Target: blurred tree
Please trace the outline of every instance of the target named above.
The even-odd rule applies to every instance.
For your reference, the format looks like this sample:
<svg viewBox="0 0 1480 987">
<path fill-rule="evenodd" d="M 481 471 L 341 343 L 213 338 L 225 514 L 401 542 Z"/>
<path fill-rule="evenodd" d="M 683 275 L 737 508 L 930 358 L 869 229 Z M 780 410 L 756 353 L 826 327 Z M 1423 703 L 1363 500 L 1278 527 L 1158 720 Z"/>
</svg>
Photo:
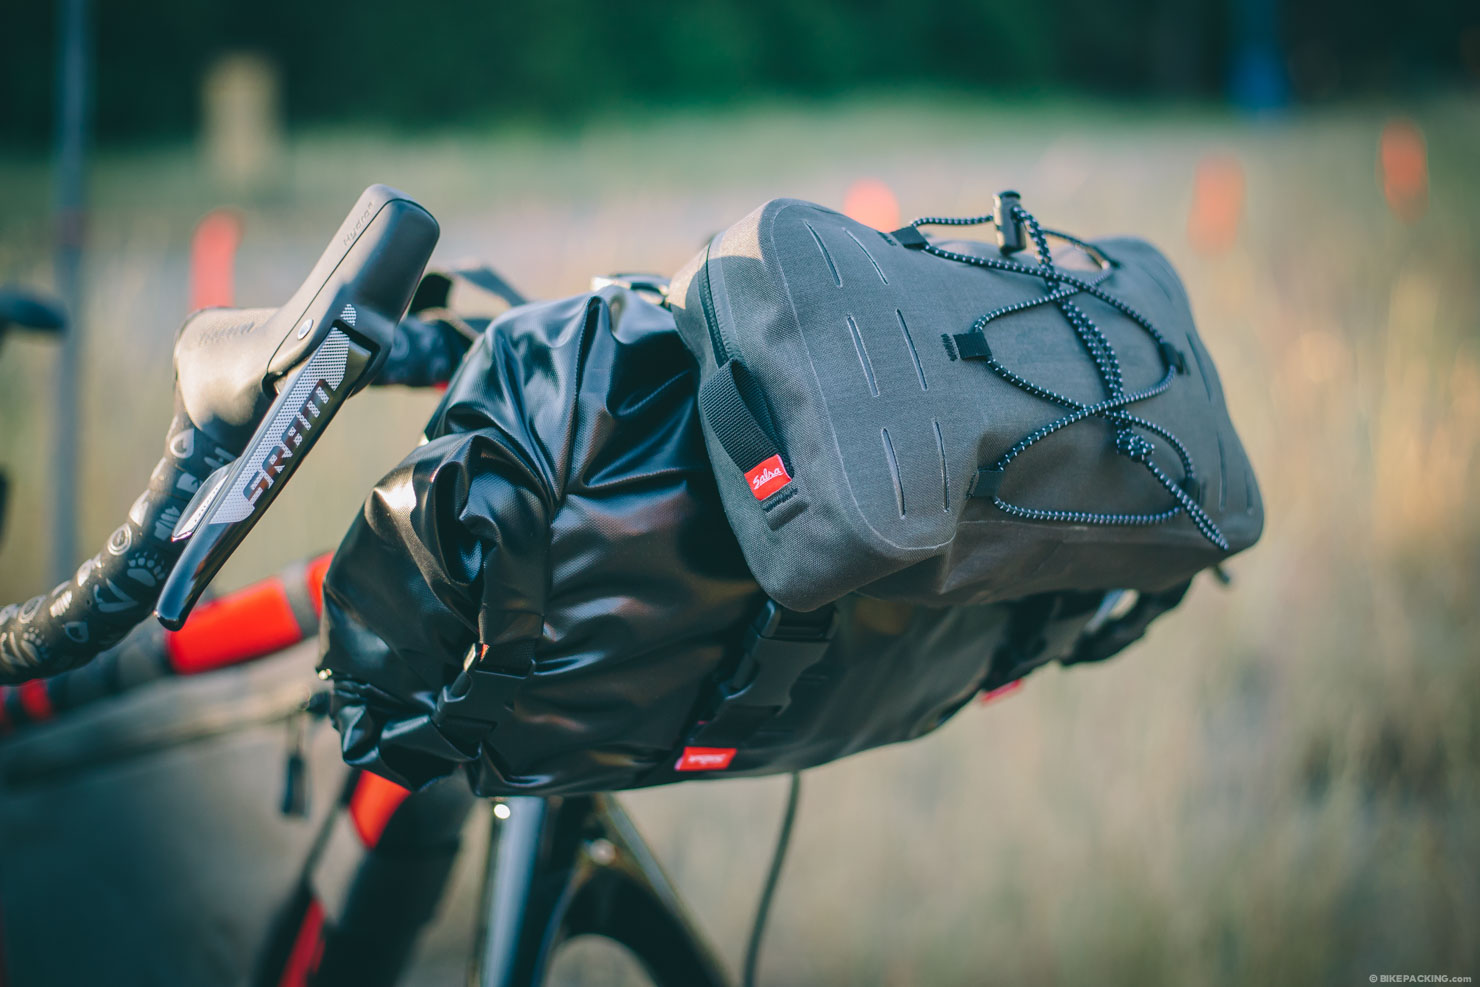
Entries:
<svg viewBox="0 0 1480 987">
<path fill-rule="evenodd" d="M 994 0 L 632 0 L 617 4 L 575 0 L 518 3 L 481 0 L 229 0 L 206 4 L 185 0 L 134 0 L 96 5 L 96 126 L 103 140 L 180 136 L 196 129 L 203 75 L 223 52 L 261 51 L 281 67 L 288 122 L 361 121 L 431 125 L 496 116 L 570 118 L 632 104 L 707 105 L 752 95 L 831 94 L 858 87 L 928 85 L 1000 93 L 1060 91 L 1218 99 L 1235 68 L 1234 0 L 1204 5 L 1173 0 L 1061 0 L 1053 5 Z M 1300 99 L 1455 84 L 1468 77 L 1462 39 L 1480 36 L 1480 7 L 1471 0 L 1412 0 L 1398 17 L 1379 4 L 1336 0 L 1290 0 L 1279 5 L 1271 50 Z M 0 145 L 42 145 L 51 126 L 55 0 L 8 4 L 0 16 Z"/>
</svg>

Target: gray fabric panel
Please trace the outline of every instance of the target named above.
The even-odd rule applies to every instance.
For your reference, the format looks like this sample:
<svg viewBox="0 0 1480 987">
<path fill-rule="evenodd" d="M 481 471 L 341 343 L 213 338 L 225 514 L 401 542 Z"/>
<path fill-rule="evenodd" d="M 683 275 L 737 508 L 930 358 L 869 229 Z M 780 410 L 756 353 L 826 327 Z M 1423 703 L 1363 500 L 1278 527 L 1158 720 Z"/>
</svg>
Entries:
<svg viewBox="0 0 1480 987">
<path fill-rule="evenodd" d="M 1019 520 L 967 494 L 974 473 L 1023 437 L 1065 411 L 1001 380 L 980 361 L 952 360 L 941 336 L 966 332 L 983 312 L 1044 293 L 1040 279 L 964 265 L 899 246 L 889 237 L 824 208 L 795 200 L 772 200 L 729 229 L 711 249 L 707 267 L 715 312 L 735 355 L 763 385 L 804 508 L 783 524 L 768 524 L 764 512 L 705 424 L 727 514 L 759 582 L 779 603 L 806 611 L 855 590 L 916 603 L 984 603 L 1055 589 L 1161 588 L 1225 557 L 1184 516 L 1150 527 L 1105 527 Z M 1096 245 L 1119 265 L 1103 287 L 1147 316 L 1186 355 L 1188 371 L 1165 393 L 1130 410 L 1173 431 L 1188 448 L 1207 491 L 1204 503 L 1237 552 L 1256 541 L 1263 511 L 1246 457 L 1229 420 L 1212 363 L 1197 337 L 1184 289 L 1164 257 L 1139 239 L 1111 239 Z M 1066 428 L 1024 453 L 1007 471 L 1000 496 L 1024 507 L 1099 512 L 1151 512 L 1170 506 L 1170 496 L 1147 472 L 1114 451 L 1110 424 L 1097 419 Z M 999 361 L 1027 378 L 1084 403 L 1103 399 L 1107 392 L 1069 323 L 1055 305 L 1044 305 L 992 322 L 986 334 Z M 1148 387 L 1163 375 L 1158 349 L 1140 327 L 1101 301 L 1080 293 L 1073 300 L 1099 326 L 1118 354 L 1128 391 Z M 672 295 L 678 326 L 707 374 L 715 366 L 698 291 L 704 268 L 698 259 L 676 277 Z M 1175 453 L 1157 437 L 1154 458 L 1174 480 L 1182 476 Z M 954 248 L 1000 257 L 984 243 Z"/>
</svg>

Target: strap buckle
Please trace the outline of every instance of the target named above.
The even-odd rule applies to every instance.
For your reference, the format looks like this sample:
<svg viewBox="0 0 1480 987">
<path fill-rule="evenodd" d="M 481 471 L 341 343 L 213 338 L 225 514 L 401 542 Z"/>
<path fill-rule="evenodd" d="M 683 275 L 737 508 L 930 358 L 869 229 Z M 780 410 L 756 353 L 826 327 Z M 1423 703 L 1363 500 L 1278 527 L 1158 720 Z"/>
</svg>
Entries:
<svg viewBox="0 0 1480 987">
<path fill-rule="evenodd" d="M 440 731 L 464 742 L 475 744 L 511 715 L 515 698 L 533 670 L 534 641 L 520 641 L 496 650 L 498 664 L 488 661 L 491 649 L 486 646 L 476 646 L 463 670 L 439 693 L 432 719 Z"/>
<path fill-rule="evenodd" d="M 688 745 L 738 747 L 765 722 L 782 713 L 790 704 L 792 690 L 802 673 L 819 661 L 829 647 L 837 626 L 837 613 L 831 605 L 806 613 L 792 611 L 769 599 L 744 634 L 741 658 L 732 675 L 717 686 L 712 715 L 697 724 L 687 740 Z"/>
<path fill-rule="evenodd" d="M 789 704 L 791 689 L 801 672 L 819 660 L 833 636 L 837 622 L 835 609 L 830 606 L 808 613 L 792 612 L 770 599 L 748 629 L 744 641 L 742 658 L 730 680 L 721 687 L 724 702 L 734 702 L 753 707 L 772 708 L 778 713 Z"/>
</svg>

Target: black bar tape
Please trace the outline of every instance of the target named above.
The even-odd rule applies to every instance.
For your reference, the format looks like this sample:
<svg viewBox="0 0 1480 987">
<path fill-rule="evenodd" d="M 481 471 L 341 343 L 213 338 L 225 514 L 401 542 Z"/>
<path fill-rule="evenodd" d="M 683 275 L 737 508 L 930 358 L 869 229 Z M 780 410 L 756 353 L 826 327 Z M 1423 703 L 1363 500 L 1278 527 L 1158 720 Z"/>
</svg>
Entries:
<svg viewBox="0 0 1480 987">
<path fill-rule="evenodd" d="M 55 674 L 84 664 L 123 639 L 135 626 L 149 616 L 184 543 L 171 542 L 173 530 L 189 500 L 213 470 L 231 461 L 235 456 L 198 430 L 178 404 L 168 435 L 165 456 L 157 463 L 145 492 L 135 502 L 125 523 L 115 530 L 104 549 L 79 567 L 74 578 L 23 604 L 11 604 L 0 611 L 0 684 L 14 684 Z"/>
<path fill-rule="evenodd" d="M 448 382 L 470 346 L 470 341 L 453 327 L 439 320 L 426 320 L 408 315 L 399 322 L 393 334 L 390 353 L 371 384 L 375 386 L 394 386 L 427 387 Z"/>
</svg>

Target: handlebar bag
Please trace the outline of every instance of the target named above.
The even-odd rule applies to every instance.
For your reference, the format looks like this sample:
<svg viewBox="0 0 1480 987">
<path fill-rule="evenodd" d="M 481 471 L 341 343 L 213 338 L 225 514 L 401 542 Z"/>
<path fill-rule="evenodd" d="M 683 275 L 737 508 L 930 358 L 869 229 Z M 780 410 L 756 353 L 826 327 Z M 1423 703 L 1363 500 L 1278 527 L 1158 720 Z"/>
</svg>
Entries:
<svg viewBox="0 0 1480 987">
<path fill-rule="evenodd" d="M 426 441 L 377 484 L 335 555 L 325 581 L 321 666 L 332 680 L 333 713 L 346 761 L 415 789 L 462 768 L 480 795 L 570 794 L 799 769 L 934 730 L 978 692 L 1018 678 L 1047 661 L 1097 660 L 1118 650 L 1179 597 L 1145 601 L 1109 627 L 1092 628 L 1103 594 L 1052 594 L 1003 605 L 930 606 L 848 596 L 829 609 L 801 615 L 780 611 L 758 585 L 727 522 L 699 424 L 697 369 L 666 308 L 618 285 L 594 293 L 517 307 L 496 320 L 474 343 L 426 429 Z"/>
<path fill-rule="evenodd" d="M 913 225 L 885 234 L 818 205 L 793 199 L 772 199 L 720 234 L 673 279 L 670 296 L 678 330 L 700 366 L 702 427 L 724 509 L 751 572 L 771 599 L 805 612 L 857 591 L 876 598 L 929 605 L 994 602 L 1045 592 L 1113 587 L 1161 592 L 1256 542 L 1264 515 L 1253 472 L 1230 420 L 1214 365 L 1198 336 L 1183 286 L 1164 257 L 1144 241 L 1118 237 L 1050 252 L 1049 234 L 1006 192 L 998 210 L 999 244 L 933 241 Z"/>
</svg>

